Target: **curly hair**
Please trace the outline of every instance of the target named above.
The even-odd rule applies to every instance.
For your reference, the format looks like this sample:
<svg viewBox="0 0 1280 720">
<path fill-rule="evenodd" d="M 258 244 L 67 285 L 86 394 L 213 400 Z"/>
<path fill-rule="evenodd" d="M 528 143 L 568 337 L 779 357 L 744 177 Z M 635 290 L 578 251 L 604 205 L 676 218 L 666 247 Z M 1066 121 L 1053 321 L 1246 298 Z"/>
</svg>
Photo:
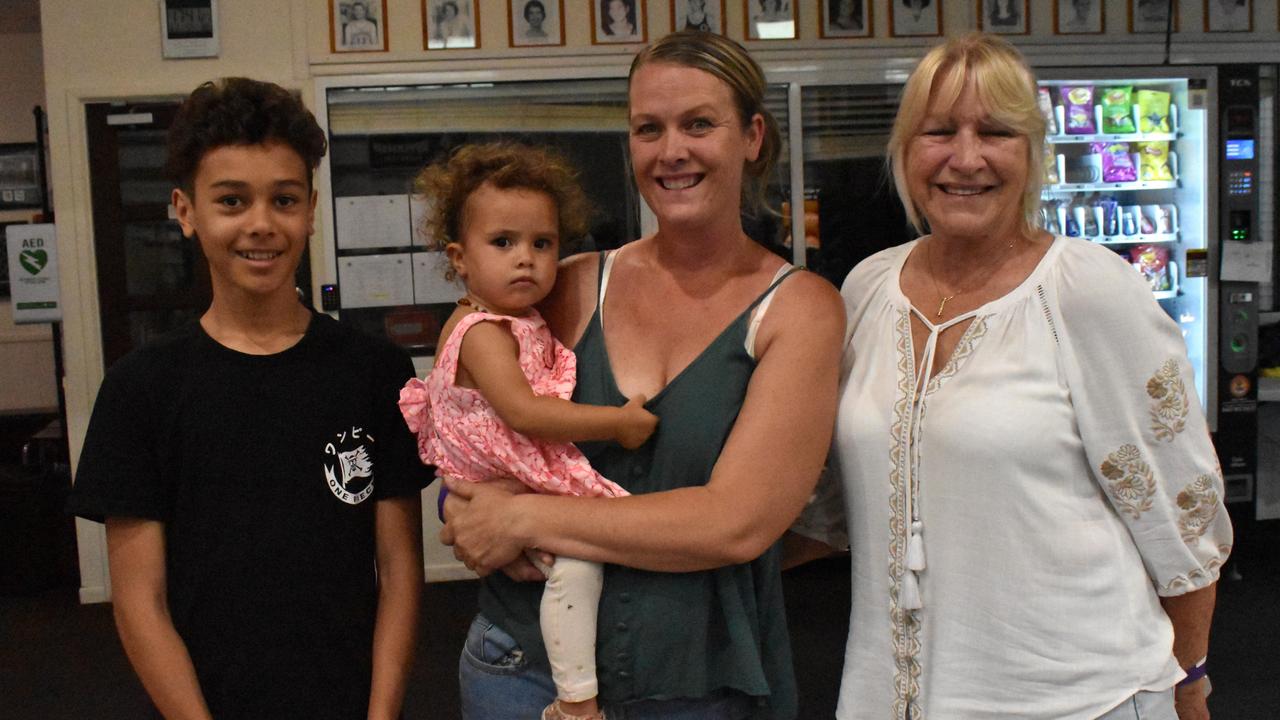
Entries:
<svg viewBox="0 0 1280 720">
<path fill-rule="evenodd" d="M 461 242 L 466 201 L 475 190 L 487 182 L 502 190 L 519 189 L 541 192 L 549 195 L 556 205 L 561 246 L 566 247 L 587 234 L 593 209 L 577 180 L 577 173 L 569 162 L 555 151 L 511 142 L 481 143 L 460 146 L 445 160 L 431 164 L 419 172 L 414 182 L 414 192 L 428 200 L 432 205 L 421 229 L 431 240 L 432 249 L 443 249 L 448 243 Z M 451 267 L 445 276 L 452 281 L 454 273 Z"/>
<path fill-rule="evenodd" d="M 254 145 L 274 141 L 284 142 L 296 152 L 308 168 L 308 184 L 327 148 L 326 136 L 311 113 L 295 95 L 276 84 L 239 77 L 230 77 L 204 83 L 195 89 L 182 104 L 168 133 L 166 174 L 188 194 L 194 194 L 193 182 L 201 160 L 210 150 L 227 145 Z"/>
</svg>

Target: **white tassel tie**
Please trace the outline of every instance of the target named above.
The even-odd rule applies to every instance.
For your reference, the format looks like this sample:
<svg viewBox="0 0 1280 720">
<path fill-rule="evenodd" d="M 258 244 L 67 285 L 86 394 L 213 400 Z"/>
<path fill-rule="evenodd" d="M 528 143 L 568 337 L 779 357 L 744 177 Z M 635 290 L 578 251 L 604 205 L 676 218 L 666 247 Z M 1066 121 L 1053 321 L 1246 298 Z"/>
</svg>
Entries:
<svg viewBox="0 0 1280 720">
<path fill-rule="evenodd" d="M 910 532 L 907 545 L 906 565 L 908 569 L 917 572 L 923 571 L 926 567 L 922 535 L 922 521 L 916 520 L 911 523 Z"/>
<path fill-rule="evenodd" d="M 899 603 L 901 609 L 907 611 L 918 610 L 922 608 L 922 603 L 917 576 L 914 571 L 908 571 L 903 574 L 902 579 Z"/>
<path fill-rule="evenodd" d="M 926 566 L 922 534 L 922 522 L 917 520 L 911 523 L 910 532 L 907 544 L 907 556 L 906 560 L 907 572 L 903 573 L 899 603 L 901 609 L 909 611 L 922 609 L 923 605 L 919 585 L 918 573 L 925 570 Z"/>
</svg>

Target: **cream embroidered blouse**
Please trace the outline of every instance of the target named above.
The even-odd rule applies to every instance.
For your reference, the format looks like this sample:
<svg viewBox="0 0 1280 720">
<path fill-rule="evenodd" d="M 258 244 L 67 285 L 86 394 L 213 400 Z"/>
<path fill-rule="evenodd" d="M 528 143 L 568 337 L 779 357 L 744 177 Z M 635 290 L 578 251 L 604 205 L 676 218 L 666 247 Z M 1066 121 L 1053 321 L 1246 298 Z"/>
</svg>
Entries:
<svg viewBox="0 0 1280 720">
<path fill-rule="evenodd" d="M 837 718 L 903 718 L 908 705 L 913 720 L 966 718 L 1095 718 L 1138 691 L 1167 689 L 1183 675 L 1172 653 L 1172 629 L 1157 596 L 1180 594 L 1214 582 L 1232 544 L 1220 473 L 1178 327 L 1160 308 L 1137 274 L 1108 248 L 1059 236 L 1031 275 L 1015 291 L 968 314 L 974 318 L 945 367 L 934 378 L 914 368 L 909 303 L 899 288 L 899 273 L 915 242 L 881 252 L 856 267 L 843 286 L 850 326 L 832 462 L 843 481 L 852 557 L 852 612 Z"/>
</svg>

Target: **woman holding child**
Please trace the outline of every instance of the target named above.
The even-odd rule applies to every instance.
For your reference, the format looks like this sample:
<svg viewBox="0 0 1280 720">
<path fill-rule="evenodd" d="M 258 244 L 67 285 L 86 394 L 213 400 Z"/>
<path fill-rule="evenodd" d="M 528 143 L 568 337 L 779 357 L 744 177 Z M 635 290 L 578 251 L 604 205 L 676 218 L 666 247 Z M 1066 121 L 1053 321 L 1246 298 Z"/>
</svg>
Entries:
<svg viewBox="0 0 1280 720">
<path fill-rule="evenodd" d="M 852 608 L 838 718 L 1175 718 L 1207 718 L 1205 660 L 1216 579 L 1232 543 L 1220 476 L 1180 332 L 1136 273 L 1108 247 L 1052 235 L 1036 227 L 1045 128 L 1032 75 L 1013 46 L 993 36 L 973 35 L 950 41 L 926 54 L 904 88 L 888 148 L 895 184 L 911 221 L 925 236 L 873 256 L 854 269 L 842 288 L 849 322 L 834 448 L 844 487 L 852 561 Z"/>
<path fill-rule="evenodd" d="M 632 64 L 629 98 L 630 150 L 638 189 L 658 218 L 658 232 L 610 253 L 573 256 L 563 262 L 552 294 L 539 306 L 554 334 L 577 354 L 577 403 L 623 406 L 631 396 L 646 396 L 645 408 L 661 418 L 654 436 L 633 451 L 611 442 L 580 445 L 593 467 L 631 494 L 611 499 L 512 493 L 510 486 L 451 482 L 444 537 L 468 566 L 485 576 L 478 616 L 460 662 L 464 717 L 536 717 L 554 697 L 537 615 L 542 575 L 522 555 L 527 548 L 606 564 L 597 643 L 600 698 L 609 718 L 794 718 L 797 704 L 775 543 L 808 499 L 827 448 L 834 413 L 839 347 L 844 318 L 837 293 L 819 278 L 792 268 L 744 234 L 739 216 L 750 186 L 764 182 L 779 152 L 779 132 L 763 103 L 764 75 L 741 47 L 717 34 L 680 32 L 666 37 L 641 52 Z"/>
</svg>

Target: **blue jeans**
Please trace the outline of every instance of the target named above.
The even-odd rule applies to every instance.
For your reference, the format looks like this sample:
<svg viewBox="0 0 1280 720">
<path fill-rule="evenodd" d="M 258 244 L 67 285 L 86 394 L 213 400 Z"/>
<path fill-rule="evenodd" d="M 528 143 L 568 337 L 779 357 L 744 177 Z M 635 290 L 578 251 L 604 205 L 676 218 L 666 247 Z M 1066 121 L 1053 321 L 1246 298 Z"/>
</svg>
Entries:
<svg viewBox="0 0 1280 720">
<path fill-rule="evenodd" d="M 1123 702 L 1115 708 L 1101 716 L 1098 720 L 1177 720 L 1174 705 L 1173 688 L 1160 692 L 1140 691 Z"/>
<path fill-rule="evenodd" d="M 462 720 L 538 720 L 544 708 L 555 699 L 555 687 L 548 672 L 531 666 L 516 641 L 482 615 L 477 615 L 470 628 L 459 662 Z M 751 717 L 755 702 L 747 696 L 735 693 L 707 699 L 645 700 L 604 706 L 610 720 L 746 720 Z"/>
</svg>

